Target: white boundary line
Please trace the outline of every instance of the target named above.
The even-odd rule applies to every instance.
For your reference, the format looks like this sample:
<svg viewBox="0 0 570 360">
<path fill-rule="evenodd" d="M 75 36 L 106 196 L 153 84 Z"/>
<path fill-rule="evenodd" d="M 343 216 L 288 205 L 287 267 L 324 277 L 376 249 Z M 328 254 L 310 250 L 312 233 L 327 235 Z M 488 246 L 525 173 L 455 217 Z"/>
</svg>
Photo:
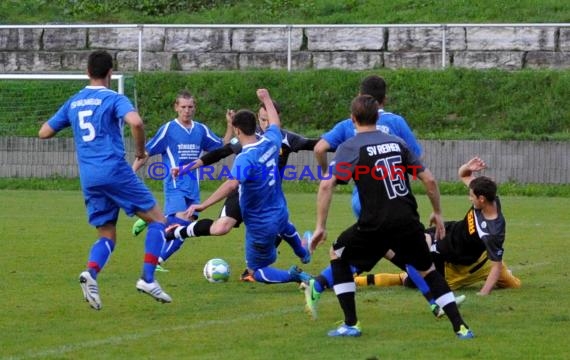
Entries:
<svg viewBox="0 0 570 360">
<path fill-rule="evenodd" d="M 19 360 L 59 356 L 63 356 L 68 353 L 78 351 L 85 349 L 108 345 L 118 345 L 138 340 L 155 336 L 161 333 L 170 333 L 180 331 L 203 328 L 210 326 L 237 323 L 244 321 L 257 320 L 262 318 L 278 316 L 293 313 L 297 313 L 306 318 L 306 321 L 311 321 L 303 310 L 304 305 L 302 296 L 300 296 L 300 300 L 297 306 L 279 310 L 268 312 L 264 314 L 252 313 L 231 319 L 202 321 L 187 325 L 182 325 L 170 327 L 164 327 L 160 329 L 149 330 L 138 333 L 133 333 L 120 336 L 115 336 L 71 344 L 62 345 L 37 351 L 29 350 L 20 355 L 10 356 L 0 358 L 3 360 Z M 336 301 L 336 298 L 331 291 L 327 291 L 330 298 L 321 300 L 319 304 Z"/>
<path fill-rule="evenodd" d="M 118 345 L 151 337 L 164 332 L 170 333 L 172 332 L 202 328 L 210 326 L 227 324 L 264 318 L 283 315 L 298 312 L 301 316 L 308 317 L 303 311 L 303 303 L 302 299 L 297 306 L 270 312 L 263 314 L 252 313 L 231 319 L 202 321 L 188 325 L 182 325 L 146 331 L 118 336 L 114 336 L 97 340 L 93 340 L 72 344 L 61 345 L 43 350 L 35 351 L 28 351 L 20 355 L 4 357 L 0 358 L 3 360 L 16 360 L 40 358 L 51 356 L 62 356 L 68 353 L 90 348 L 107 345 Z M 549 266 L 551 262 L 541 262 L 532 264 L 509 266 L 510 269 L 521 270 L 534 267 Z M 328 290 L 324 293 L 328 295 L 326 299 L 321 299 L 318 304 L 336 302 L 336 297 L 333 292 Z M 366 297 L 366 292 L 357 291 L 361 300 Z M 307 321 L 312 321 L 308 318 Z"/>
</svg>

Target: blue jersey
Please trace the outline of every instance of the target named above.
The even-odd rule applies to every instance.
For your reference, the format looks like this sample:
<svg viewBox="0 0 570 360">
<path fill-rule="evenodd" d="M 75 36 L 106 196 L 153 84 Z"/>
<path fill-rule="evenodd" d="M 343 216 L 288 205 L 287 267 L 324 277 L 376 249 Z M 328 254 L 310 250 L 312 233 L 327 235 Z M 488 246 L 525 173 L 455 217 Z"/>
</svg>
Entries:
<svg viewBox="0 0 570 360">
<path fill-rule="evenodd" d="M 66 127 L 72 127 L 77 155 L 81 183 L 90 224 L 96 227 L 117 222 L 120 207 L 130 216 L 139 211 L 147 211 L 154 207 L 156 203 L 151 193 L 142 181 L 138 178 L 125 158 L 125 151 L 123 137 L 124 116 L 135 110 L 131 102 L 124 96 L 102 86 L 87 86 L 67 101 L 47 123 L 56 133 Z"/>
<path fill-rule="evenodd" d="M 162 162 L 167 166 L 168 171 L 164 180 L 163 185 L 165 197 L 168 199 L 169 195 L 174 194 L 182 195 L 190 198 L 195 201 L 199 201 L 199 181 L 197 169 L 178 177 L 172 177 L 170 171 L 171 168 L 188 164 L 198 159 L 203 151 L 211 151 L 220 148 L 224 142 L 205 125 L 193 119 L 191 128 L 185 128 L 176 118 L 161 126 L 157 133 L 150 139 L 146 145 L 146 150 L 150 156 L 161 154 L 162 158 Z M 165 209 L 165 213 L 169 214 L 173 212 L 184 211 L 185 207 L 178 209 Z"/>
<path fill-rule="evenodd" d="M 385 133 L 401 138 L 416 157 L 420 158 L 422 154 L 422 149 L 405 120 L 400 116 L 392 113 L 386 112 L 382 109 L 378 110 L 378 119 L 376 125 L 377 129 Z M 328 132 L 321 137 L 327 141 L 332 149 L 337 149 L 342 143 L 356 135 L 356 129 L 351 118 L 339 122 Z M 360 214 L 361 206 L 359 196 L 355 187 L 352 194 L 352 207 L 354 214 L 358 217 Z"/>
<path fill-rule="evenodd" d="M 242 151 L 235 158 L 231 172 L 232 177 L 240 182 L 239 190 L 240 205 L 244 222 L 249 231 L 260 229 L 276 228 L 282 222 L 287 220 L 288 216 L 287 207 L 279 178 L 278 163 L 279 152 L 281 147 L 282 137 L 280 129 L 271 124 L 257 142 L 243 146 Z M 269 240 L 273 242 L 274 238 Z"/>
<path fill-rule="evenodd" d="M 422 149 L 408 125 L 403 117 L 380 109 L 378 112 L 377 129 L 394 136 L 400 137 L 407 145 L 410 150 L 419 158 L 422 154 Z M 334 151 L 338 146 L 348 139 L 356 135 L 356 129 L 351 119 L 349 118 L 339 122 L 329 131 L 322 136 L 329 144 Z"/>
<path fill-rule="evenodd" d="M 87 86 L 70 98 L 57 112 L 53 117 L 48 120 L 48 125 L 57 132 L 67 127 L 72 127 L 77 154 L 81 183 L 83 188 L 94 185 L 111 183 L 115 176 L 115 170 L 129 165 L 125 158 L 125 151 L 123 139 L 124 116 L 130 112 L 135 111 L 134 107 L 128 98 L 114 91 L 102 86 Z"/>
</svg>

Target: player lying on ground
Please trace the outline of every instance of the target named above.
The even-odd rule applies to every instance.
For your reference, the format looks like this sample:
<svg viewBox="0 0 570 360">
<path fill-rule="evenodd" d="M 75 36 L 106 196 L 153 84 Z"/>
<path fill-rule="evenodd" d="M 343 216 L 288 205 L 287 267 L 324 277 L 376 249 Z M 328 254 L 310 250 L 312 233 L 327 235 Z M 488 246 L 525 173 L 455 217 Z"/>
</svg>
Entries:
<svg viewBox="0 0 570 360">
<path fill-rule="evenodd" d="M 434 236 L 434 229 L 427 229 L 426 234 L 426 241 L 429 247 L 437 270 L 444 275 L 452 290 L 484 281 L 483 285 L 479 292 L 480 295 L 489 295 L 494 288 L 517 288 L 521 287 L 521 281 L 510 272 L 503 260 L 506 228 L 506 222 L 502 213 L 500 200 L 496 193 L 497 189 L 496 183 L 486 176 L 475 177 L 473 174 L 486 168 L 485 162 L 478 157 L 474 157 L 460 167 L 458 173 L 461 180 L 468 186 L 471 206 L 462 220 L 458 221 L 446 222 L 446 236 L 438 241 Z M 372 275 L 356 277 L 357 285 L 375 284 L 382 287 L 388 278 L 377 273 L 378 277 Z M 410 286 L 410 282 L 405 279 L 404 284 Z"/>
</svg>

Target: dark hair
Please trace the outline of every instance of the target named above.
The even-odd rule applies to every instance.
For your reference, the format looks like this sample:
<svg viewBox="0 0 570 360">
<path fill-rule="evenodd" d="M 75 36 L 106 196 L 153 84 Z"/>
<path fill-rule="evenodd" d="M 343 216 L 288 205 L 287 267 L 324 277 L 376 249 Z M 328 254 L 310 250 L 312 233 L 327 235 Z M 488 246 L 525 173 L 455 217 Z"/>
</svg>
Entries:
<svg viewBox="0 0 570 360">
<path fill-rule="evenodd" d="M 469 187 L 473 192 L 475 196 L 483 196 L 490 202 L 494 201 L 496 197 L 497 187 L 496 183 L 488 177 L 484 176 L 479 176 L 474 179 L 469 183 Z"/>
<path fill-rule="evenodd" d="M 257 126 L 256 115 L 252 111 L 248 110 L 240 110 L 236 112 L 232 120 L 232 125 L 237 128 L 241 131 L 246 135 L 251 135 L 255 134 L 256 126 Z"/>
<path fill-rule="evenodd" d="M 90 77 L 96 79 L 104 79 L 113 67 L 113 60 L 111 55 L 106 51 L 102 50 L 98 50 L 91 53 L 88 58 L 88 66 L 87 70 Z"/>
<path fill-rule="evenodd" d="M 386 82 L 381 76 L 372 75 L 365 78 L 361 81 L 360 88 L 360 95 L 369 95 L 376 99 L 380 105 L 384 102 L 386 95 Z"/>
<path fill-rule="evenodd" d="M 193 99 L 193 95 L 188 90 L 184 89 L 184 90 L 179 91 L 176 97 L 175 103 L 178 103 L 178 100 L 183 98 L 186 99 Z"/>
<path fill-rule="evenodd" d="M 360 95 L 353 99 L 351 106 L 351 112 L 354 117 L 359 124 L 363 125 L 367 125 L 376 124 L 378 116 L 378 104 L 376 100 L 372 96 L 368 95 Z"/>
<path fill-rule="evenodd" d="M 279 104 L 275 101 L 272 100 L 272 102 L 278 114 L 282 113 L 281 112 L 281 110 Z M 260 102 L 259 107 L 264 109 L 267 110 L 265 104 Z"/>
</svg>

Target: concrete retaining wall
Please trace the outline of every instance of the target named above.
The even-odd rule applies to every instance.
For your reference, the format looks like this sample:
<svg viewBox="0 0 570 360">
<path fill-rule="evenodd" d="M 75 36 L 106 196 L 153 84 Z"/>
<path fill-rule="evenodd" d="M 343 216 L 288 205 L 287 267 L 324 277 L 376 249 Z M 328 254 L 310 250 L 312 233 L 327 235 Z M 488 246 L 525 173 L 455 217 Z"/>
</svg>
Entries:
<svg viewBox="0 0 570 360">
<path fill-rule="evenodd" d="M 485 159 L 490 168 L 483 173 L 501 182 L 512 181 L 523 183 L 561 184 L 570 182 L 570 142 L 492 141 L 425 141 L 421 141 L 425 151 L 424 162 L 440 181 L 457 181 L 457 168 L 472 156 L 478 155 Z M 0 137 L 0 177 L 37 177 L 42 178 L 54 176 L 73 177 L 78 176 L 73 140 L 69 138 L 57 138 L 46 140 L 41 140 L 34 138 Z M 293 166 L 292 170 L 300 174 L 303 166 L 309 165 L 315 177 L 317 173 L 316 163 L 312 152 L 301 152 L 290 156 L 289 165 Z M 140 170 L 140 176 L 147 177 L 146 168 Z M 153 157 L 149 162 L 160 161 L 160 157 Z M 223 164 L 230 165 L 232 159 L 227 159 Z M 132 148 L 131 142 L 127 140 L 127 149 Z M 133 153 L 128 153 L 130 160 Z"/>
<path fill-rule="evenodd" d="M 174 71 L 264 69 L 286 69 L 290 66 L 292 70 L 333 68 L 359 70 L 379 68 L 419 68 L 438 69 L 444 67 L 462 67 L 480 69 L 496 68 L 512 70 L 527 68 L 570 68 L 570 24 L 534 25 L 510 24 L 500 25 L 418 25 L 414 26 L 382 25 L 369 26 L 341 25 L 296 25 L 289 27 L 214 27 L 208 28 L 176 26 L 145 25 L 126 27 L 96 27 L 70 28 L 53 26 L 35 27 L 0 26 L 0 72 L 84 72 L 87 55 L 95 49 L 106 49 L 113 53 L 119 72 L 144 71 Z M 139 34 L 142 40 L 139 48 Z"/>
</svg>

